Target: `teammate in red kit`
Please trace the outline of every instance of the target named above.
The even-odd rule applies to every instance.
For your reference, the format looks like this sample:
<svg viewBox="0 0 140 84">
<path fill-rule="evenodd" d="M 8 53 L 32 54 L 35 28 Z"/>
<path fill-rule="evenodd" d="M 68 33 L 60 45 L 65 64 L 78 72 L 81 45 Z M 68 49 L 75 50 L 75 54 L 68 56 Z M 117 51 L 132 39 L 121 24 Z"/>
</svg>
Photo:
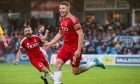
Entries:
<svg viewBox="0 0 140 84">
<path fill-rule="evenodd" d="M 48 84 L 46 77 L 47 77 L 52 80 L 53 80 L 53 76 L 50 72 L 50 67 L 49 69 L 48 61 L 47 61 L 45 56 L 41 50 L 40 48 L 40 44 L 42 41 L 40 37 L 33 35 L 32 34 L 32 30 L 30 26 L 26 26 L 28 27 L 25 27 L 24 32 L 25 36 L 20 43 L 20 48 L 17 54 L 16 59 L 13 63 L 16 64 L 18 64 L 20 57 L 22 53 L 23 49 L 25 50 L 30 61 L 33 66 L 41 72 L 43 72 L 43 76 L 42 74 L 41 79 L 43 79 L 45 83 L 46 84 Z"/>
<path fill-rule="evenodd" d="M 74 75 L 77 75 L 83 72 L 88 70 L 90 68 L 94 66 L 103 68 L 104 70 L 105 68 L 104 64 L 102 64 L 99 60 L 95 58 L 94 60 L 93 58 L 93 61 L 87 64 L 81 65 L 80 64 L 82 49 L 84 36 L 83 31 L 80 24 L 79 20 L 73 15 L 70 12 L 70 3 L 66 1 L 64 1 L 60 3 L 59 8 L 60 16 L 61 14 L 60 21 L 60 27 L 59 31 L 52 41 L 48 43 L 45 44 L 46 48 L 48 48 L 57 42 L 62 38 L 64 38 L 64 43 L 60 50 L 59 50 L 56 61 L 55 65 L 54 80 L 54 84 L 59 84 L 60 80 L 62 76 L 61 68 L 66 61 L 70 59 L 72 68 L 72 71 Z"/>
</svg>

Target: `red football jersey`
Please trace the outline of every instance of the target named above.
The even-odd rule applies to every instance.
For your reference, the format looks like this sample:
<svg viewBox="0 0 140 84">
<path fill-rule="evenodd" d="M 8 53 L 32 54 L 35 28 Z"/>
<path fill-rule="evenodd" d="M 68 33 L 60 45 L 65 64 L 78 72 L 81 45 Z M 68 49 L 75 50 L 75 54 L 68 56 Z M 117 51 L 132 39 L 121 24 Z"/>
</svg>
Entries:
<svg viewBox="0 0 140 84">
<path fill-rule="evenodd" d="M 77 30 L 81 29 L 81 26 L 79 20 L 74 16 L 70 14 L 68 17 L 64 18 L 60 18 L 60 32 L 61 30 L 64 34 L 64 45 L 73 47 L 77 47 L 78 45 L 78 36 L 76 32 Z"/>
<path fill-rule="evenodd" d="M 43 57 L 44 58 L 45 57 L 43 53 L 40 49 L 40 44 L 42 41 L 40 38 L 40 37 L 34 35 L 30 38 L 32 39 L 28 39 L 25 37 L 20 43 L 20 49 L 23 50 L 23 48 L 24 48 L 27 54 L 30 59 L 33 58 L 42 58 Z"/>
</svg>

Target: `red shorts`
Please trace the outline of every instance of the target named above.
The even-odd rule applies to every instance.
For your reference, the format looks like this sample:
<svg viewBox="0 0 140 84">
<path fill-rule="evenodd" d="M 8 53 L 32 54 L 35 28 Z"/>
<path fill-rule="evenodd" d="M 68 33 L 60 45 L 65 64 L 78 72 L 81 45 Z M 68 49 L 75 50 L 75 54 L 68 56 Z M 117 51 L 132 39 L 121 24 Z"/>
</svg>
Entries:
<svg viewBox="0 0 140 84">
<path fill-rule="evenodd" d="M 37 69 L 41 72 L 42 68 L 45 67 L 49 66 L 48 63 L 48 61 L 44 58 L 33 58 L 31 59 L 30 60 L 31 64 Z"/>
<path fill-rule="evenodd" d="M 69 49 L 71 48 L 62 47 L 59 51 L 57 57 L 58 58 L 62 60 L 63 60 L 64 63 L 69 60 L 70 60 L 72 67 L 79 67 L 81 58 L 81 55 L 74 60 L 74 58 L 73 60 L 74 54 L 76 50 L 76 48 L 74 49 L 75 48 Z"/>
</svg>

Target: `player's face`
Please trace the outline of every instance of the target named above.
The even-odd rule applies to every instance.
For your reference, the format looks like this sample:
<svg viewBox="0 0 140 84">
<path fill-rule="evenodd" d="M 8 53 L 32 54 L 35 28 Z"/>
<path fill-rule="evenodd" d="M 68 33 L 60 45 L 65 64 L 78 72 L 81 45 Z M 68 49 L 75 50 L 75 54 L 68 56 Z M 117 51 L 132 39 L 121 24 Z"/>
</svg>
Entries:
<svg viewBox="0 0 140 84">
<path fill-rule="evenodd" d="M 65 5 L 60 5 L 59 8 L 59 10 L 61 17 L 66 17 L 69 12 L 70 7 Z"/>
<path fill-rule="evenodd" d="M 24 30 L 24 34 L 27 38 L 31 38 L 32 34 L 32 30 L 29 26 L 29 28 L 25 28 Z"/>
</svg>

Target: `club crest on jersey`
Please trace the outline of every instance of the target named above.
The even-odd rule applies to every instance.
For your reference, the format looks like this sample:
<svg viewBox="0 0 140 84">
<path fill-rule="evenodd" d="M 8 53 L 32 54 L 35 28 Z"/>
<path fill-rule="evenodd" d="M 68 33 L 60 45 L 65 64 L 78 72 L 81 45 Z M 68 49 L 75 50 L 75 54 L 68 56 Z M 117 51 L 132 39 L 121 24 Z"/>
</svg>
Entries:
<svg viewBox="0 0 140 84">
<path fill-rule="evenodd" d="M 28 43 L 25 45 L 29 46 L 31 44 Z"/>
<path fill-rule="evenodd" d="M 35 42 L 37 42 L 35 38 L 34 41 Z"/>
</svg>

